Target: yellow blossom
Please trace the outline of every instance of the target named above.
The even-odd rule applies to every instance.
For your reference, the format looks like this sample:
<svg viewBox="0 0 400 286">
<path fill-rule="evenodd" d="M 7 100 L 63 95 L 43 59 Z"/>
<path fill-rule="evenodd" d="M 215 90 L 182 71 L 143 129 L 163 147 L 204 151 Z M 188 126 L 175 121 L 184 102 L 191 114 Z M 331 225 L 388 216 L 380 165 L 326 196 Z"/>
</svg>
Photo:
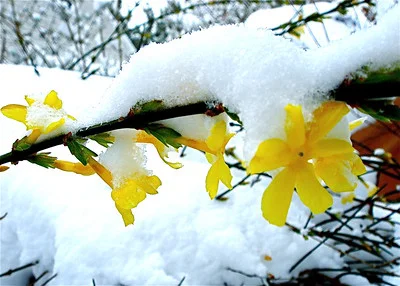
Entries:
<svg viewBox="0 0 400 286">
<path fill-rule="evenodd" d="M 216 196 L 220 180 L 227 188 L 232 189 L 231 181 L 232 176 L 229 168 L 225 162 L 224 158 L 225 146 L 234 134 L 227 132 L 226 121 L 218 121 L 212 128 L 209 135 L 205 141 L 191 139 L 183 137 L 176 138 L 175 141 L 179 143 L 205 152 L 207 160 L 212 165 L 209 170 L 206 179 L 206 189 L 208 192 L 211 199 L 212 199 Z"/>
<path fill-rule="evenodd" d="M 157 188 L 162 185 L 160 180 L 156 175 L 149 176 L 135 173 L 130 177 L 125 179 L 116 186 L 113 182 L 113 177 L 110 171 L 108 170 L 102 165 L 92 158 L 89 158 L 88 162 L 93 169 L 112 189 L 111 196 L 115 203 L 116 208 L 121 215 L 125 225 L 126 226 L 134 223 L 134 217 L 131 210 L 136 207 L 139 203 L 145 199 L 147 194 L 154 195 L 152 194 L 157 194 Z"/>
<path fill-rule="evenodd" d="M 248 167 L 248 172 L 252 174 L 265 172 L 278 169 L 279 171 L 263 194 L 261 209 L 264 217 L 271 223 L 280 226 L 284 225 L 294 189 L 295 187 L 302 202 L 315 214 L 322 213 L 333 204 L 333 199 L 327 190 L 319 183 L 320 178 L 335 192 L 343 192 L 355 190 L 357 182 L 357 176 L 365 172 L 365 168 L 361 160 L 353 151 L 352 145 L 347 140 L 336 138 L 330 138 L 326 136 L 341 120 L 350 111 L 345 103 L 338 102 L 327 102 L 314 111 L 312 122 L 305 123 L 301 106 L 288 104 L 285 108 L 286 112 L 285 130 L 286 140 L 275 138 L 263 141 L 258 148 Z"/>
<path fill-rule="evenodd" d="M 39 102 L 25 95 L 25 100 L 29 106 L 14 104 L 7 105 L 1 108 L 1 111 L 5 116 L 20 122 L 24 124 L 28 130 L 32 130 L 27 139 L 28 143 L 34 143 L 41 134 L 47 134 L 57 129 L 62 126 L 67 118 L 74 120 L 76 119 L 71 116 L 66 114 L 62 108 L 62 102 L 59 98 L 56 92 L 53 90 L 48 93 L 43 102 Z M 43 117 L 39 118 L 35 118 L 35 113 L 43 113 Z"/>
</svg>

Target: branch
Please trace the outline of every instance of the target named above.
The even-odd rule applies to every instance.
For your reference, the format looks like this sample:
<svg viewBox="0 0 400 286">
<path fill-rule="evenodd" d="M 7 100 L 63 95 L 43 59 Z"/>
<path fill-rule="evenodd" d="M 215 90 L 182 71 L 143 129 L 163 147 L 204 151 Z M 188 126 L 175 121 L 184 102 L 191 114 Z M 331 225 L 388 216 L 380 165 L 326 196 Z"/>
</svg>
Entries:
<svg viewBox="0 0 400 286">
<path fill-rule="evenodd" d="M 93 135 L 120 129 L 128 128 L 131 129 L 142 129 L 150 123 L 158 121 L 172 118 L 198 114 L 206 114 L 212 116 L 217 115 L 225 111 L 221 104 L 213 102 L 199 102 L 196 103 L 164 109 L 135 113 L 132 109 L 127 116 L 117 119 L 78 130 L 75 134 L 70 133 L 62 134 L 57 136 L 37 143 L 32 145 L 27 149 L 22 151 L 15 150 L 0 156 L 0 165 L 8 162 L 15 164 L 21 161 L 29 159 L 29 156 L 33 155 L 40 151 L 56 146 L 64 144 L 71 137 L 84 138 Z"/>
</svg>

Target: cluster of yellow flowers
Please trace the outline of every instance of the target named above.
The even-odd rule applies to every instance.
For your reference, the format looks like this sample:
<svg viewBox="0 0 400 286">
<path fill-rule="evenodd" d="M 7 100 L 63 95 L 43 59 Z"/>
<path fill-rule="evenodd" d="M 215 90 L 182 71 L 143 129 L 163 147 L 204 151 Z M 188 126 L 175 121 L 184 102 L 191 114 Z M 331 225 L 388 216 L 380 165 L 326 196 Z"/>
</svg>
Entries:
<svg viewBox="0 0 400 286">
<path fill-rule="evenodd" d="M 295 189 L 304 204 L 315 214 L 323 212 L 332 205 L 333 199 L 322 182 L 335 192 L 344 192 L 353 191 L 357 184 L 357 176 L 365 172 L 365 168 L 361 160 L 355 153 L 348 136 L 335 137 L 332 131 L 349 111 L 347 104 L 340 102 L 326 102 L 314 111 L 310 121 L 306 122 L 300 105 L 287 105 L 285 109 L 286 113 L 285 129 L 286 140 L 279 138 L 270 138 L 260 143 L 254 155 L 246 167 L 248 174 L 254 174 L 273 171 L 276 175 L 263 194 L 261 206 L 263 215 L 270 223 L 280 226 L 285 224 L 293 192 Z M 126 226 L 134 223 L 133 209 L 149 195 L 157 194 L 157 190 L 161 185 L 160 179 L 144 170 L 132 170 L 131 175 L 116 183 L 112 168 L 108 169 L 92 157 L 88 157 L 88 165 L 59 160 L 54 161 L 54 168 L 84 175 L 98 174 L 112 189 L 111 196 Z M 211 199 L 216 196 L 220 182 L 231 189 L 232 176 L 229 168 L 224 159 L 225 147 L 234 134 L 229 133 L 226 120 L 216 120 L 205 140 L 180 136 L 170 139 L 180 144 L 202 151 L 211 165 L 204 183 Z M 40 135 L 50 133 L 64 124 L 66 119 L 75 120 L 72 116 L 66 114 L 62 107 L 62 102 L 55 91 L 51 91 L 42 103 L 26 97 L 27 106 L 13 104 L 5 106 L 1 110 L 4 115 L 25 124 L 28 130 L 33 130 L 28 136 L 29 142 L 34 143 Z M 176 162 L 170 162 L 168 156 L 169 147 L 154 136 L 143 130 L 137 130 L 131 141 L 135 144 L 153 144 L 162 160 L 172 168 L 180 168 L 183 164 Z M 46 119 L 41 121 L 34 115 L 39 108 Z"/>
</svg>

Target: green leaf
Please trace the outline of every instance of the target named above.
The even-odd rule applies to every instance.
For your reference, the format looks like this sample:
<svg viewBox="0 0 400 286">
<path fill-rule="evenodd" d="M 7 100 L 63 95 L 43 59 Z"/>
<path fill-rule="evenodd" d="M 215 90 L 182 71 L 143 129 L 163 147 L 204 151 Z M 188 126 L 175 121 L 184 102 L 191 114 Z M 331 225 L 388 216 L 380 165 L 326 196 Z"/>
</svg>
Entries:
<svg viewBox="0 0 400 286">
<path fill-rule="evenodd" d="M 239 117 L 236 113 L 232 112 L 227 108 L 225 106 L 225 109 L 224 107 L 225 111 L 229 117 L 233 120 L 237 122 L 241 125 L 243 125 L 243 124 Z"/>
<path fill-rule="evenodd" d="M 376 102 L 370 101 L 361 105 L 358 109 L 362 112 L 369 115 L 378 120 L 386 122 L 396 121 L 400 121 L 400 107 L 395 105 L 382 103 L 383 102 Z"/>
<path fill-rule="evenodd" d="M 89 136 L 90 139 L 95 141 L 100 145 L 106 148 L 107 148 L 114 143 L 114 137 L 109 134 L 111 133 L 99 133 L 101 134 L 97 134 Z"/>
<path fill-rule="evenodd" d="M 22 151 L 26 150 L 30 148 L 32 144 L 28 143 L 27 140 L 28 137 L 26 136 L 22 137 L 24 138 L 15 141 L 12 146 L 12 150 L 18 151 Z"/>
<path fill-rule="evenodd" d="M 169 145 L 175 147 L 173 148 L 178 148 L 182 146 L 181 144 L 176 142 L 174 139 L 181 137 L 181 134 L 170 128 L 163 126 L 165 125 L 159 124 L 151 124 L 144 128 L 144 129 L 147 133 L 152 135 L 158 139 L 160 141 L 166 146 L 168 147 Z"/>
<path fill-rule="evenodd" d="M 54 164 L 57 157 L 47 156 L 51 153 L 49 152 L 45 152 L 47 153 L 39 153 L 35 155 L 29 156 L 27 160 L 31 163 L 36 164 L 45 168 L 55 168 Z"/>
<path fill-rule="evenodd" d="M 156 111 L 164 108 L 162 101 L 163 100 L 154 100 L 152 101 L 147 102 L 140 104 L 136 104 L 134 107 L 135 114 L 136 113 L 142 113 L 152 111 Z"/>
<path fill-rule="evenodd" d="M 82 164 L 86 166 L 88 162 L 89 157 L 97 157 L 97 154 L 85 146 L 80 143 L 75 139 L 70 139 L 67 141 L 67 145 L 72 155 L 74 155 Z"/>
</svg>

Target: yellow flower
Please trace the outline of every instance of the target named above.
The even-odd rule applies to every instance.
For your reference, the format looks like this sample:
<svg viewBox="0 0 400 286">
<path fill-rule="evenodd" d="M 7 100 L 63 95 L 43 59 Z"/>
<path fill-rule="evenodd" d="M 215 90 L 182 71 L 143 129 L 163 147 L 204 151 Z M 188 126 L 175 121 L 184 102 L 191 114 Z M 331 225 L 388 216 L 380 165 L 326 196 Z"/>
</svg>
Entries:
<svg viewBox="0 0 400 286">
<path fill-rule="evenodd" d="M 168 158 L 168 151 L 171 149 L 166 146 L 154 136 L 147 133 L 146 131 L 142 130 L 138 130 L 136 134 L 136 138 L 134 140 L 138 143 L 148 143 L 153 145 L 156 149 L 161 159 L 167 164 L 171 167 L 175 169 L 178 169 L 182 167 L 182 164 L 178 162 L 171 162 L 167 160 Z"/>
<path fill-rule="evenodd" d="M 162 185 L 160 180 L 156 175 L 149 176 L 138 174 L 134 174 L 129 178 L 125 179 L 117 185 L 114 186 L 112 173 L 102 165 L 92 158 L 89 158 L 88 162 L 93 169 L 112 189 L 111 196 L 115 203 L 116 208 L 121 215 L 126 226 L 134 223 L 134 218 L 131 209 L 136 207 L 139 203 L 145 199 L 147 194 L 157 194 L 157 188 Z"/>
<path fill-rule="evenodd" d="M 1 112 L 7 117 L 23 123 L 26 126 L 27 130 L 32 130 L 31 134 L 28 137 L 28 143 L 34 143 L 40 135 L 49 133 L 57 129 L 62 126 L 67 118 L 74 120 L 76 119 L 71 116 L 66 114 L 62 107 L 62 102 L 59 98 L 56 91 L 52 90 L 45 98 L 43 102 L 39 102 L 25 95 L 25 99 L 29 106 L 14 104 L 7 105 L 1 108 Z"/>
<path fill-rule="evenodd" d="M 248 167 L 248 172 L 252 174 L 265 172 L 281 168 L 264 193 L 261 206 L 263 215 L 270 223 L 280 226 L 284 225 L 294 189 L 295 187 L 302 202 L 315 214 L 322 213 L 334 203 L 331 194 L 319 183 L 319 177 L 335 192 L 353 191 L 357 184 L 357 176 L 365 172 L 365 168 L 361 160 L 353 151 L 352 145 L 345 139 L 330 138 L 326 136 L 341 120 L 347 114 L 349 110 L 345 103 L 337 102 L 326 102 L 313 112 L 313 118 L 311 122 L 305 124 L 301 106 L 288 104 L 285 108 L 286 112 L 285 130 L 286 140 L 274 138 L 263 141 L 258 148 Z"/>
<path fill-rule="evenodd" d="M 206 153 L 206 157 L 208 161 L 212 165 L 209 170 L 206 179 L 206 189 L 208 192 L 211 199 L 212 199 L 216 196 L 220 180 L 227 188 L 232 189 L 231 182 L 232 176 L 229 168 L 225 162 L 224 158 L 225 146 L 234 134 L 232 133 L 227 133 L 226 121 L 218 121 L 212 128 L 208 137 L 205 141 L 190 139 L 183 137 L 176 138 L 175 141 L 179 143 L 195 149 L 203 151 Z"/>
</svg>

